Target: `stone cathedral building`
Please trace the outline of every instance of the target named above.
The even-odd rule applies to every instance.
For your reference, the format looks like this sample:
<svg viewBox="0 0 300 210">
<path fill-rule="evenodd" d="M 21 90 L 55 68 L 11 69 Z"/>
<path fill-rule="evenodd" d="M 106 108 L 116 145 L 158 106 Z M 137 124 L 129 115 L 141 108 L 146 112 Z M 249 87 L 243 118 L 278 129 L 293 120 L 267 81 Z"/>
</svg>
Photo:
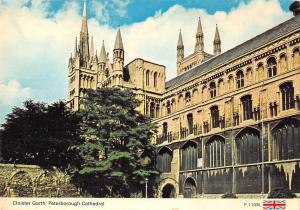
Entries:
<svg viewBox="0 0 300 210">
<path fill-rule="evenodd" d="M 75 40 L 74 50 L 69 61 L 69 83 L 68 104 L 74 111 L 80 108 L 79 100 L 83 89 L 112 86 L 118 86 L 132 89 L 142 102 L 139 111 L 150 116 L 159 126 L 159 131 L 154 142 L 157 146 L 157 166 L 161 172 L 158 194 L 159 197 L 219 197 L 223 194 L 232 192 L 241 197 L 245 195 L 267 193 L 278 188 L 286 188 L 300 194 L 300 25 L 300 2 L 294 2 L 290 7 L 294 17 L 221 54 L 221 40 L 217 26 L 213 45 L 215 50 L 212 54 L 204 51 L 203 30 L 200 19 L 196 27 L 195 46 L 194 52 L 185 57 L 184 44 L 180 31 L 177 46 L 177 76 L 166 82 L 165 66 L 139 58 L 133 60 L 126 64 L 124 58 L 126 51 L 123 45 L 120 28 L 117 33 L 111 62 L 103 42 L 100 54 L 94 53 L 93 39 L 89 40 L 86 7 L 85 3 L 79 40 Z"/>
</svg>

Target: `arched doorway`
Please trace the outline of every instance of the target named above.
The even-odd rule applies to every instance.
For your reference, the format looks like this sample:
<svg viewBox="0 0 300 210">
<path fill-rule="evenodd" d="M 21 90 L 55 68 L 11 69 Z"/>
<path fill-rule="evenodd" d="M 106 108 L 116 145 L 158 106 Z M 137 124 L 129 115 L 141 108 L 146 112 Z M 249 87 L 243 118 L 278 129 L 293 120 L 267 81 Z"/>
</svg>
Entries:
<svg viewBox="0 0 300 210">
<path fill-rule="evenodd" d="M 190 198 L 195 197 L 196 193 L 196 184 L 194 180 L 195 179 L 189 178 L 187 179 L 186 180 L 184 186 L 184 191 L 183 193 L 185 198 Z"/>
<path fill-rule="evenodd" d="M 162 198 L 175 198 L 175 187 L 171 184 L 167 184 L 163 187 L 162 192 Z"/>
</svg>

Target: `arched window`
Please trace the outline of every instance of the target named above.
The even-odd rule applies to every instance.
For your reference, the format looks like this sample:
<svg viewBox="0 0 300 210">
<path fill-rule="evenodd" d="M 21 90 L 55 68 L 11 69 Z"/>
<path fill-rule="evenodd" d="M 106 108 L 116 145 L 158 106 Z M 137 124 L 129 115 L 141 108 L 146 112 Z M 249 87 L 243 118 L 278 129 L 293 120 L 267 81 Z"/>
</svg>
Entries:
<svg viewBox="0 0 300 210">
<path fill-rule="evenodd" d="M 221 167 L 225 165 L 225 140 L 223 137 L 219 136 L 214 136 L 208 140 L 205 145 L 205 163 L 206 167 L 212 168 L 215 167 Z"/>
<path fill-rule="evenodd" d="M 197 89 L 194 89 L 192 93 L 193 102 L 197 102 L 199 99 L 199 94 Z"/>
<path fill-rule="evenodd" d="M 160 113 L 160 105 L 158 103 L 156 106 L 156 117 L 159 117 L 160 116 L 159 111 Z"/>
<path fill-rule="evenodd" d="M 187 92 L 185 96 L 185 99 L 186 105 L 189 105 L 191 101 L 191 96 L 190 92 Z"/>
<path fill-rule="evenodd" d="M 171 172 L 171 164 L 173 156 L 173 154 L 172 152 L 169 148 L 165 147 L 158 152 L 157 161 L 157 168 L 162 172 Z"/>
<path fill-rule="evenodd" d="M 237 82 L 236 80 L 237 84 L 237 88 L 241 88 L 244 87 L 244 75 L 243 71 L 238 71 L 237 74 Z"/>
<path fill-rule="evenodd" d="M 216 97 L 216 86 L 215 82 L 211 82 L 210 85 L 210 97 L 212 98 Z"/>
<path fill-rule="evenodd" d="M 107 68 L 105 71 L 105 77 L 108 78 L 109 76 L 109 70 Z"/>
<path fill-rule="evenodd" d="M 289 118 L 284 120 L 280 123 L 272 130 L 273 140 L 273 148 L 272 155 L 273 159 L 278 160 L 284 160 L 291 159 L 300 158 L 300 121 L 297 119 L 293 118 Z"/>
<path fill-rule="evenodd" d="M 157 80 L 158 76 L 156 75 L 158 75 L 156 71 L 154 74 L 154 86 L 156 89 L 157 85 Z"/>
<path fill-rule="evenodd" d="M 167 101 L 166 110 L 167 108 L 167 114 L 170 114 L 171 112 L 171 106 L 170 101 Z"/>
<path fill-rule="evenodd" d="M 297 48 L 293 50 L 293 66 L 294 68 L 299 66 L 300 64 L 300 52 L 299 48 Z"/>
<path fill-rule="evenodd" d="M 195 142 L 189 141 L 183 145 L 181 152 L 181 169 L 183 170 L 187 170 L 196 169 L 197 167 L 197 145 Z"/>
<path fill-rule="evenodd" d="M 150 84 L 150 72 L 148 69 L 146 72 L 146 86 L 149 86 Z"/>
<path fill-rule="evenodd" d="M 152 101 L 152 103 L 150 103 L 150 116 L 151 118 L 155 118 L 155 105 Z"/>
<path fill-rule="evenodd" d="M 184 102 L 183 95 L 182 94 L 178 96 L 178 107 L 179 109 L 183 108 Z"/>
<path fill-rule="evenodd" d="M 219 94 L 217 95 L 221 95 L 224 94 L 225 90 L 224 92 L 224 84 L 223 79 L 220 79 L 218 82 L 218 86 Z"/>
<path fill-rule="evenodd" d="M 285 54 L 284 53 L 280 55 L 280 62 L 279 60 L 280 64 L 280 73 L 286 72 L 287 70 L 287 58 Z"/>
<path fill-rule="evenodd" d="M 212 124 L 212 128 L 216 128 L 219 127 L 219 113 L 218 106 L 214 106 L 210 108 L 211 116 Z"/>
<path fill-rule="evenodd" d="M 277 63 L 275 58 L 273 57 L 272 57 L 268 59 L 267 63 L 268 73 L 268 77 L 272 77 L 276 75 L 277 73 Z"/>
<path fill-rule="evenodd" d="M 246 72 L 247 80 L 246 82 L 248 85 L 252 83 L 253 77 L 253 73 L 251 68 L 247 68 Z"/>
<path fill-rule="evenodd" d="M 193 132 L 193 113 L 192 115 L 191 113 L 187 115 L 187 120 L 189 133 L 190 134 L 194 133 Z"/>
<path fill-rule="evenodd" d="M 257 81 L 260 81 L 264 79 L 265 78 L 264 75 L 264 67 L 262 63 L 259 63 L 257 67 Z"/>
<path fill-rule="evenodd" d="M 280 89 L 282 97 L 282 110 L 286 110 L 294 108 L 295 103 L 294 102 L 294 90 L 293 83 L 291 82 L 287 82 L 280 85 Z"/>
<path fill-rule="evenodd" d="M 175 99 L 172 99 L 171 104 L 171 110 L 174 112 L 176 109 L 176 104 Z"/>
<path fill-rule="evenodd" d="M 237 155 L 237 164 L 245 164 L 256 163 L 261 162 L 261 156 L 262 158 L 261 151 L 261 147 L 260 134 L 258 130 L 251 128 L 246 128 L 240 132 L 236 137 Z"/>
<path fill-rule="evenodd" d="M 207 91 L 207 87 L 205 86 L 203 86 L 202 89 L 202 99 L 203 101 L 207 100 L 207 95 L 208 95 Z"/>
<path fill-rule="evenodd" d="M 163 137 L 167 137 L 168 131 L 168 126 L 167 122 L 164 122 L 162 126 L 163 130 L 162 128 L 162 135 Z"/>
<path fill-rule="evenodd" d="M 232 91 L 234 88 L 234 79 L 232 75 L 231 74 L 228 78 L 228 85 L 229 91 Z"/>
<path fill-rule="evenodd" d="M 245 95 L 247 96 L 243 96 L 241 99 L 242 104 L 243 108 L 243 119 L 246 120 L 251 119 L 253 118 L 252 105 L 252 99 L 251 95 Z"/>
</svg>

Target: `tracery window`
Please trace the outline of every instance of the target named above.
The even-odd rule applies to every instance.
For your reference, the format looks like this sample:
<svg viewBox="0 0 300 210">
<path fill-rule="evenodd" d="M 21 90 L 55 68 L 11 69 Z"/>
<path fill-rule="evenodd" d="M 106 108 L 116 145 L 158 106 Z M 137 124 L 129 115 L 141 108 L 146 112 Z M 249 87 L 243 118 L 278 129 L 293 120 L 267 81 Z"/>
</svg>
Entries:
<svg viewBox="0 0 300 210">
<path fill-rule="evenodd" d="M 219 127 L 219 113 L 218 106 L 214 106 L 210 108 L 211 116 L 212 124 L 212 128 L 216 128 Z"/>
<path fill-rule="evenodd" d="M 294 102 L 294 90 L 293 83 L 291 82 L 287 82 L 280 85 L 280 89 L 282 98 L 282 110 L 286 110 L 294 108 L 295 103 Z"/>
<path fill-rule="evenodd" d="M 210 168 L 217 167 L 221 167 L 225 165 L 225 139 L 220 136 L 214 136 L 210 139 L 209 139 L 205 145 L 205 166 Z"/>
<path fill-rule="evenodd" d="M 170 101 L 167 101 L 166 110 L 167 108 L 167 114 L 170 114 L 171 112 L 171 106 Z"/>
<path fill-rule="evenodd" d="M 258 130 L 251 128 L 246 128 L 243 130 L 237 135 L 236 140 L 237 152 L 237 164 L 245 164 L 256 163 L 261 162 L 262 158 L 261 149 L 261 145 L 260 134 Z"/>
<path fill-rule="evenodd" d="M 284 160 L 291 159 L 300 158 L 300 122 L 298 119 L 292 118 L 288 118 L 279 123 L 272 131 L 273 139 L 272 157 L 276 160 Z"/>
<path fill-rule="evenodd" d="M 188 126 L 189 134 L 192 134 L 193 132 L 193 113 L 192 115 L 191 113 L 187 115 Z"/>
<path fill-rule="evenodd" d="M 159 151 L 157 158 L 157 165 L 158 169 L 162 172 L 171 172 L 171 164 L 173 156 L 173 154 L 171 150 L 165 147 Z"/>
<path fill-rule="evenodd" d="M 251 95 L 245 95 L 247 96 L 243 96 L 241 99 L 242 104 L 243 108 L 243 119 L 246 120 L 251 119 L 253 118 L 252 105 L 252 99 Z"/>
<path fill-rule="evenodd" d="M 187 92 L 185 96 L 185 99 L 186 105 L 189 105 L 191 101 L 191 96 L 190 92 Z"/>
<path fill-rule="evenodd" d="M 182 147 L 181 152 L 181 169 L 184 170 L 188 170 L 195 169 L 197 166 L 197 145 L 195 142 L 189 141 Z"/>
</svg>

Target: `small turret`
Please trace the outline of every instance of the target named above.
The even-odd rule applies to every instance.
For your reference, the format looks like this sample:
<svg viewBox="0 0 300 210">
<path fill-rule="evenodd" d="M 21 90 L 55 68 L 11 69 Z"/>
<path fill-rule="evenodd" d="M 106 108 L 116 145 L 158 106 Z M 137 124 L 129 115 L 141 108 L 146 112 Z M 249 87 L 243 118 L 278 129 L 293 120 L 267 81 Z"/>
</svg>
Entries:
<svg viewBox="0 0 300 210">
<path fill-rule="evenodd" d="M 195 52 L 199 51 L 203 52 L 204 50 L 204 37 L 202 27 L 201 20 L 199 16 L 197 31 L 196 36 Z"/>
<path fill-rule="evenodd" d="M 177 47 L 177 62 L 181 62 L 179 61 L 183 60 L 184 56 L 184 48 L 182 36 L 181 31 L 180 29 L 178 40 Z"/>
<path fill-rule="evenodd" d="M 179 74 L 178 70 L 179 71 L 181 61 L 184 59 L 184 47 L 182 37 L 181 30 L 180 30 L 178 39 L 177 48 L 177 73 Z"/>
<path fill-rule="evenodd" d="M 213 44 L 214 46 L 214 55 L 219 55 L 221 52 L 221 41 L 219 33 L 218 27 L 216 24 L 216 28 L 215 35 Z"/>
<path fill-rule="evenodd" d="M 100 69 L 103 70 L 104 70 L 105 66 L 107 60 L 105 47 L 104 42 L 103 40 L 101 49 L 100 53 L 99 58 Z"/>
<path fill-rule="evenodd" d="M 113 53 L 113 70 L 115 73 L 114 72 L 115 76 L 116 74 L 115 81 L 112 83 L 116 85 L 121 85 L 123 76 L 124 58 L 124 52 L 123 45 L 120 28 L 119 28 L 117 32 L 114 48 Z"/>
</svg>

